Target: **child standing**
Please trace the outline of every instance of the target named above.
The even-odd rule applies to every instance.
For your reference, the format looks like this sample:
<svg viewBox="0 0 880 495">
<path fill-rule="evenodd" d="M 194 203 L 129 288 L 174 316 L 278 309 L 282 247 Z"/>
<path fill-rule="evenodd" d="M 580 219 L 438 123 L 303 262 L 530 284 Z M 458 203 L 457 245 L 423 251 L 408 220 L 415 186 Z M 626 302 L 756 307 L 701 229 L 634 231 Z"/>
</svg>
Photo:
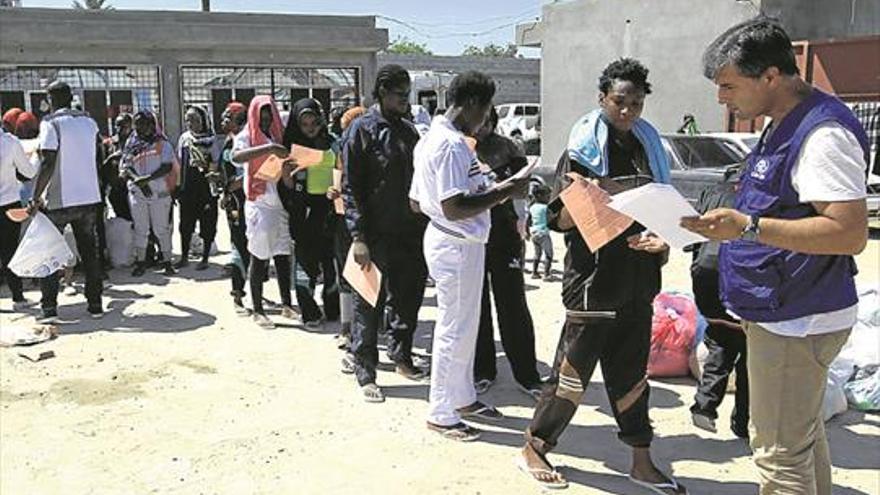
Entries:
<svg viewBox="0 0 880 495">
<path fill-rule="evenodd" d="M 549 190 L 543 186 L 539 186 L 535 192 L 535 202 L 529 207 L 530 221 L 530 234 L 533 246 L 535 251 L 533 264 L 532 279 L 540 279 L 539 266 L 543 253 L 545 258 L 544 273 L 544 279 L 549 281 L 552 277 L 551 269 L 553 254 L 553 247 L 548 225 L 547 220 L 547 204 L 549 200 Z"/>
</svg>

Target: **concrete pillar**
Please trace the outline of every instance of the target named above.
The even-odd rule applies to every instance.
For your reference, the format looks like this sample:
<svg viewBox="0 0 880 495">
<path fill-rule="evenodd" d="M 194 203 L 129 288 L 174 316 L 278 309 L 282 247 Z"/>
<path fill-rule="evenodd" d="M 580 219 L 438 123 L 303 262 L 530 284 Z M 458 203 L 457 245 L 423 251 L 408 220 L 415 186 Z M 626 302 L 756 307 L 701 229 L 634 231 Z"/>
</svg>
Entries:
<svg viewBox="0 0 880 495">
<path fill-rule="evenodd" d="M 182 99 L 179 66 L 179 62 L 172 57 L 162 57 L 159 61 L 161 80 L 160 101 L 164 132 L 171 139 L 172 143 L 177 143 L 177 139 L 182 131 L 181 127 L 182 117 L 181 113 Z"/>
</svg>

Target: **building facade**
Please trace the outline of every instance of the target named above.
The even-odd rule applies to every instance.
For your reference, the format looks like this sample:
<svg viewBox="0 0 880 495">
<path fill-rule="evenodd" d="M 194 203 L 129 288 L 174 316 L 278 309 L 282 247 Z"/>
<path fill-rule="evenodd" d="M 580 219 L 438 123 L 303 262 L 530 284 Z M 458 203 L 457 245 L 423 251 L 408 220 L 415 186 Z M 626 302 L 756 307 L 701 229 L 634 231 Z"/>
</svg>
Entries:
<svg viewBox="0 0 880 495">
<path fill-rule="evenodd" d="M 298 15 L 135 11 L 130 10 L 92 11 L 0 7 L 0 109 L 18 106 L 38 114 L 46 113 L 45 86 L 56 79 L 67 81 L 74 89 L 76 102 L 96 118 L 103 133 L 111 134 L 112 118 L 120 112 L 150 109 L 157 112 L 167 134 L 177 136 L 182 128 L 182 115 L 188 105 L 204 105 L 217 118 L 229 101 L 236 100 L 247 104 L 255 94 L 272 95 L 283 108 L 302 97 L 311 96 L 321 101 L 327 111 L 333 106 L 359 103 L 370 92 L 376 69 L 376 53 L 387 45 L 387 30 L 376 28 L 374 16 L 302 16 Z"/>
</svg>

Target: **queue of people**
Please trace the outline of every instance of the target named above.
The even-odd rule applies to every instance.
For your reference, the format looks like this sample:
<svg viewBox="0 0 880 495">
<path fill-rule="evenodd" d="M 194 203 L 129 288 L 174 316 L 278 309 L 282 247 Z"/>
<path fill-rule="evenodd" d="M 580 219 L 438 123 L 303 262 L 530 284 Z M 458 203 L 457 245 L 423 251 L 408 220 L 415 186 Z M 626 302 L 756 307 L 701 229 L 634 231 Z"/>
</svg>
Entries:
<svg viewBox="0 0 880 495">
<path fill-rule="evenodd" d="M 309 98 L 295 103 L 285 124 L 271 96 L 257 96 L 246 106 L 232 102 L 222 114 L 222 135 L 216 136 L 207 111 L 194 106 L 185 112 L 186 131 L 174 148 L 150 111 L 117 118 L 118 135 L 103 144 L 93 119 L 71 107 L 71 87 L 57 81 L 47 88 L 52 113 L 39 124 L 39 163 L 26 159 L 13 132 L 33 130 L 28 117 L 4 115 L 0 160 L 0 211 L 20 206 L 16 179 L 36 180 L 28 212 L 43 211 L 60 230 L 70 223 L 85 270 L 88 311 L 94 318 L 103 315 L 101 249 L 98 228 L 107 195 L 112 210 L 133 220 L 136 257 L 134 276 L 144 274 L 151 245 L 167 276 L 186 266 L 196 223 L 204 245 L 196 269 L 207 267 L 221 206 L 226 215 L 232 242 L 229 269 L 234 310 L 267 330 L 276 326 L 264 308 L 263 289 L 273 262 L 284 319 L 300 319 L 307 327 L 341 318 L 342 371 L 353 375 L 363 401 L 381 404 L 386 396 L 378 384 L 379 334 L 388 329 L 387 355 L 400 375 L 417 382 L 430 381 L 426 427 L 451 441 L 475 441 L 482 433 L 467 420 L 500 421 L 504 413 L 479 398 L 497 379 L 492 300 L 503 346 L 519 388 L 537 402 L 517 464 L 524 473 L 545 488 L 565 488 L 569 483 L 548 459 L 576 412 L 598 364 L 621 440 L 631 453 L 630 481 L 656 494 L 684 494 L 688 489 L 654 464 L 647 375 L 653 300 L 659 292 L 670 246 L 637 222 L 595 252 L 589 248 L 559 194 L 574 180 L 586 179 L 611 194 L 652 183 L 670 183 L 670 166 L 656 127 L 641 116 L 652 92 L 648 68 L 633 58 L 608 63 L 598 78 L 598 106 L 574 122 L 551 191 L 538 189 L 527 206 L 529 179 L 515 175 L 527 162 L 515 143 L 495 133 L 494 82 L 481 72 L 460 73 L 450 85 L 446 111 L 417 129 L 409 102 L 412 82 L 406 69 L 392 64 L 378 69 L 371 107 L 333 111 L 329 123 L 319 103 Z M 691 410 L 694 425 L 712 432 L 730 372 L 737 370 L 736 402 L 730 426 L 735 435 L 750 440 L 763 494 L 830 494 L 833 485 L 820 405 L 829 364 L 844 344 L 856 318 L 855 256 L 866 244 L 865 200 L 866 132 L 841 101 L 812 87 L 798 76 L 790 38 L 776 21 L 756 18 L 728 29 L 705 50 L 704 74 L 718 86 L 718 99 L 741 118 L 770 117 L 771 121 L 744 167 L 725 184 L 702 195 L 699 217 L 681 219 L 682 226 L 710 240 L 694 249 L 693 280 L 698 305 L 708 318 L 710 357 Z M 538 375 L 534 324 L 528 306 L 523 273 L 525 239 L 534 241 L 533 276 L 552 276 L 550 230 L 563 233 L 566 251 L 561 294 L 566 315 L 548 379 Z M 414 358 L 413 341 L 429 276 L 436 288 L 438 309 L 429 367 Z M 348 257 L 362 270 L 378 269 L 383 274 L 377 302 L 357 293 L 342 275 Z M 43 322 L 57 319 L 58 276 L 41 280 Z M 19 226 L 2 217 L 0 257 L 5 267 L 14 252 Z M 172 266 L 170 213 L 174 199 L 180 206 L 181 258 Z M 17 312 L 27 307 L 19 279 L 5 271 Z M 320 152 L 322 159 L 307 168 L 297 161 L 296 146 Z M 267 163 L 282 162 L 278 180 L 266 176 Z M 319 306 L 314 291 L 323 287 Z"/>
</svg>

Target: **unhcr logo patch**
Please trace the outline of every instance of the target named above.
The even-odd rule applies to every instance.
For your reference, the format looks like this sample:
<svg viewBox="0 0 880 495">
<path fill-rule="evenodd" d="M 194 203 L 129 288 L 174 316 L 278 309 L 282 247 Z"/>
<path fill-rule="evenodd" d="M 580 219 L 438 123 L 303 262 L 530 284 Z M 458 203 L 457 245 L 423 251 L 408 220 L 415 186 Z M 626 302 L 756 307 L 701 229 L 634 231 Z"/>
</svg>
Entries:
<svg viewBox="0 0 880 495">
<path fill-rule="evenodd" d="M 765 180 L 767 172 L 769 168 L 769 164 L 766 159 L 760 159 L 756 164 L 750 176 L 759 180 Z"/>
</svg>

